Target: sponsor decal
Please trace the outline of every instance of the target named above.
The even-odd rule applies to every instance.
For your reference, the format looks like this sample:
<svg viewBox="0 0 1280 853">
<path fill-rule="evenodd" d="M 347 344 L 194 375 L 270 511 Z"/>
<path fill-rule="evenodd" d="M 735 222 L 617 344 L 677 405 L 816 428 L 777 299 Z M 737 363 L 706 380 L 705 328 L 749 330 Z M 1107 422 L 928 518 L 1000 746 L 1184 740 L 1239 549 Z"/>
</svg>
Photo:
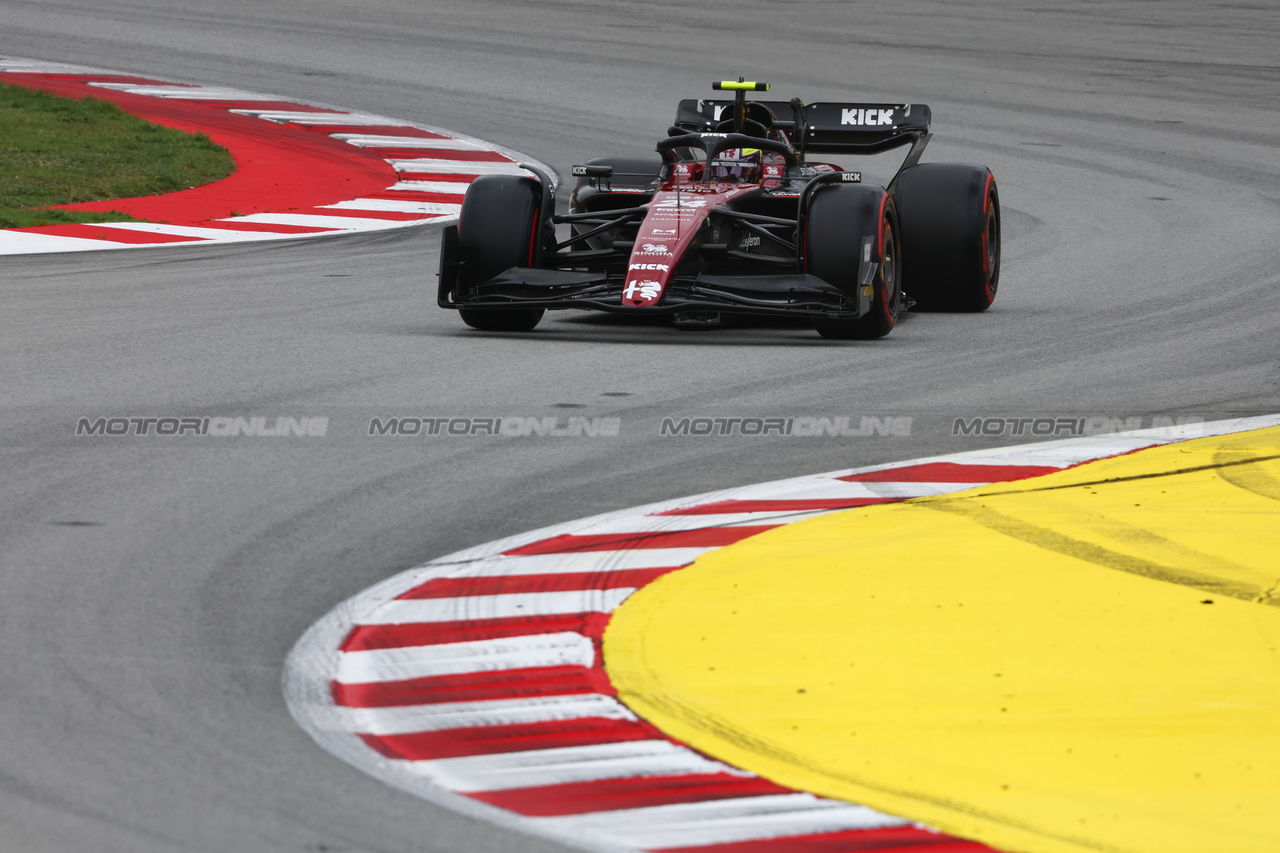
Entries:
<svg viewBox="0 0 1280 853">
<path fill-rule="evenodd" d="M 841 173 L 840 181 L 847 183 L 861 183 L 862 177 L 861 172 L 857 171 L 846 171 Z"/>
<path fill-rule="evenodd" d="M 623 294 L 625 298 L 645 300 L 654 299 L 661 293 L 662 287 L 659 282 L 650 280 L 639 280 L 633 279 L 628 282 Z"/>
<path fill-rule="evenodd" d="M 672 208 L 670 209 L 660 209 L 655 211 L 651 214 L 655 219 L 687 221 L 688 220 L 696 220 L 701 214 L 697 210 L 685 208 Z"/>
<path fill-rule="evenodd" d="M 677 208 L 700 208 L 705 207 L 707 203 L 705 199 L 684 199 L 678 197 L 665 199 L 657 203 L 655 207 L 664 209 Z"/>
<path fill-rule="evenodd" d="M 768 177 L 775 177 L 780 176 L 781 172 L 780 168 L 776 166 L 765 166 L 765 175 Z"/>
<path fill-rule="evenodd" d="M 639 254 L 665 255 L 670 254 L 669 247 L 665 244 L 644 243 Z"/>
<path fill-rule="evenodd" d="M 759 235 L 754 234 L 750 234 L 743 237 L 739 247 L 741 249 L 747 249 L 761 245 L 761 239 Z"/>
<path fill-rule="evenodd" d="M 629 270 L 644 270 L 661 271 L 665 272 L 669 271 L 669 265 L 665 264 L 651 263 L 633 263 L 629 265 Z"/>
<path fill-rule="evenodd" d="M 586 167 L 581 165 L 573 165 L 571 168 L 571 176 L 576 177 L 583 177 L 587 175 Z"/>
<path fill-rule="evenodd" d="M 655 237 L 663 235 L 674 235 L 677 233 L 677 229 L 656 229 L 652 229 L 652 233 Z"/>
<path fill-rule="evenodd" d="M 884 126 L 893 124 L 893 109 L 858 109 L 841 109 L 841 124 L 852 126 Z"/>
</svg>

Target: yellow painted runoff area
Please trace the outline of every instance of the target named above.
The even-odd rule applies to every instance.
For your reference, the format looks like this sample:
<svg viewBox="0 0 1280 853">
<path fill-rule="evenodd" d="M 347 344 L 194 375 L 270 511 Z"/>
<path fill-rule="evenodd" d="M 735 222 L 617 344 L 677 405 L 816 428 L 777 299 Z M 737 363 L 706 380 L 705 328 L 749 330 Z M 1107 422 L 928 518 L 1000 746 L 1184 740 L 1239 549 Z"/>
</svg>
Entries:
<svg viewBox="0 0 1280 853">
<path fill-rule="evenodd" d="M 788 786 L 861 803 L 1010 851 L 1272 852 L 1280 850 L 1280 485 L 1280 428 L 1170 444 L 1036 478 L 896 504 L 871 506 L 793 524 L 718 550 L 640 590 L 615 613 L 605 636 L 605 665 L 626 704 L 669 734 L 699 750 Z"/>
</svg>

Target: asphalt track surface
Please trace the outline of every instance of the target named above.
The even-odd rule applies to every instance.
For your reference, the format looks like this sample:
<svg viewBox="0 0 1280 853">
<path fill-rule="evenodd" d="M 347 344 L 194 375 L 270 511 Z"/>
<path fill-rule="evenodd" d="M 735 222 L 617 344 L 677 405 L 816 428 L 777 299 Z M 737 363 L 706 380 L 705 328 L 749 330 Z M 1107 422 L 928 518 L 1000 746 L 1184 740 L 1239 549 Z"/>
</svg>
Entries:
<svg viewBox="0 0 1280 853">
<path fill-rule="evenodd" d="M 323 753 L 292 723 L 280 695 L 280 662 L 301 631 L 340 600 L 407 566 L 476 543 L 601 511 L 761 480 L 1027 440 L 1029 436 L 953 436 L 956 417 L 1215 418 L 1280 411 L 1280 293 L 1277 17 L 1265 4 L 1111 3 L 1010 11 L 1004 4 L 884 3 L 202 3 L 0 2 L 0 52 L 278 93 L 455 129 L 526 152 L 561 169 L 599 153 L 643 154 L 670 120 L 677 98 L 703 95 L 710 80 L 741 74 L 773 81 L 780 97 L 920 101 L 933 106 L 936 136 L 925 159 L 986 162 L 997 174 L 1006 215 L 1001 295 L 986 315 L 912 315 L 883 342 L 831 343 L 804 327 L 766 323 L 694 334 L 607 319 L 556 316 L 530 335 L 479 336 L 431 305 L 438 229 L 282 244 L 0 258 L 1 492 L 0 847 L 28 851 L 310 850 L 549 851 L 559 848 L 461 818 L 383 786 Z M 324 438 L 207 440 L 75 438 L 80 416 L 328 416 Z M 502 416 L 621 417 L 618 438 L 369 438 L 368 418 L 397 415 Z M 857 438 L 661 437 L 663 417 L 910 416 L 910 435 Z"/>
</svg>

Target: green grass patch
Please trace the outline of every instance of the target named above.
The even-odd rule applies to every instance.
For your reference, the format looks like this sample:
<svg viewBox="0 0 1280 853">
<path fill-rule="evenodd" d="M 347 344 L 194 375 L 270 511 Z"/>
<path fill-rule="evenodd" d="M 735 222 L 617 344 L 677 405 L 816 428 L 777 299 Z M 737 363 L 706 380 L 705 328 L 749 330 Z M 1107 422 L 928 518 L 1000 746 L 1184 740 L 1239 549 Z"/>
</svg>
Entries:
<svg viewBox="0 0 1280 853">
<path fill-rule="evenodd" d="M 203 134 L 191 134 L 157 125 L 127 113 L 110 102 L 92 98 L 71 99 L 0 82 L 0 228 L 30 227 L 34 225 L 134 220 L 118 212 L 95 213 L 40 209 L 47 206 L 160 194 L 215 182 L 231 174 L 235 167 L 230 154 Z"/>
</svg>

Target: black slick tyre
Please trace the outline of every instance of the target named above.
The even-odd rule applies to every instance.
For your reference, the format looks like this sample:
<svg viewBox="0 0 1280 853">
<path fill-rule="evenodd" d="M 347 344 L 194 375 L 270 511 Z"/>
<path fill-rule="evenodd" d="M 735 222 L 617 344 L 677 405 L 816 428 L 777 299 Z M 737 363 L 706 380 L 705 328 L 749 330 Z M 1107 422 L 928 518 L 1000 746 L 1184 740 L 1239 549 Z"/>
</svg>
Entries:
<svg viewBox="0 0 1280 853">
<path fill-rule="evenodd" d="M 893 191 L 901 226 L 902 262 L 902 288 L 915 301 L 917 310 L 980 312 L 991 306 L 998 288 L 1000 260 L 1000 208 L 996 182 L 990 170 L 977 164 L 917 164 L 901 171 Z"/>
<path fill-rule="evenodd" d="M 468 188 L 459 217 L 458 235 L 459 267 L 458 282 L 461 299 L 471 297 L 475 287 L 511 268 L 532 266 L 536 263 L 538 243 L 542 229 L 541 193 L 537 180 L 508 174 L 478 177 Z M 543 309 L 515 308 L 460 308 L 459 313 L 465 324 L 479 330 L 516 332 L 533 330 L 545 313 Z"/>
<path fill-rule="evenodd" d="M 856 319 L 816 318 L 812 324 L 822 337 L 836 339 L 874 339 L 886 336 L 896 325 L 902 304 L 902 293 L 899 283 L 900 256 L 897 219 L 892 200 L 882 188 L 869 186 L 837 185 L 817 191 L 810 208 L 805 231 L 805 270 L 844 290 L 852 298 L 856 300 L 864 239 L 872 237 L 871 254 L 867 261 L 877 263 L 870 311 Z"/>
</svg>

